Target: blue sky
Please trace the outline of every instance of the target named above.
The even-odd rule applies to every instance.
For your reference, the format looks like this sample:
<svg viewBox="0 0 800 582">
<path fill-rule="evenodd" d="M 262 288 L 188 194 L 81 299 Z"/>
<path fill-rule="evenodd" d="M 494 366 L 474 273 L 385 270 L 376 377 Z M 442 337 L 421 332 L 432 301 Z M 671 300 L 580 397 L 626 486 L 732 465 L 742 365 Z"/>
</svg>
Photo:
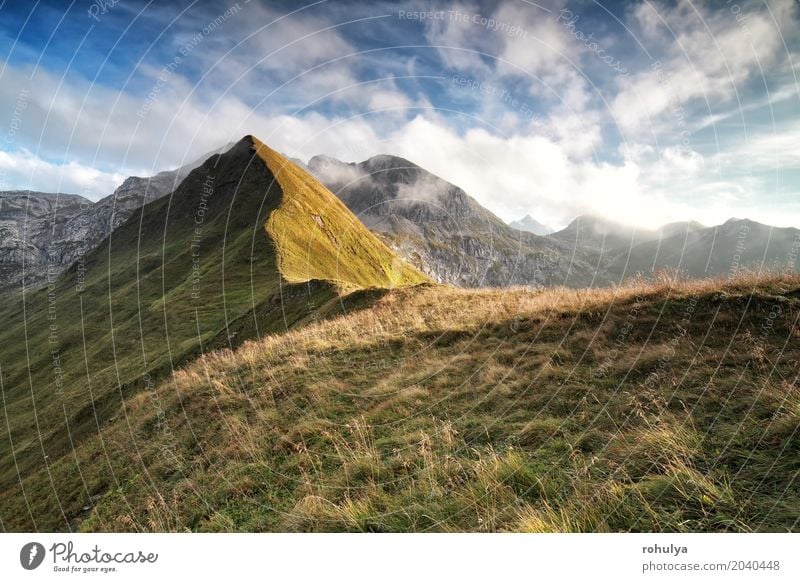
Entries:
<svg viewBox="0 0 800 582">
<path fill-rule="evenodd" d="M 4 2 L 0 7 L 0 94 L 3 110 L 0 131 L 0 187 L 79 193 L 94 199 L 110 194 L 128 174 L 149 175 L 184 163 L 251 132 L 283 152 L 305 160 L 320 153 L 356 162 L 382 152 L 401 155 L 457 184 L 506 221 L 528 213 L 556 228 L 580 213 L 591 212 L 646 226 L 688 218 L 715 225 L 734 215 L 783 226 L 800 226 L 800 5 L 796 0 L 689 2 L 502 1 L 490 2 L 192 2 L 80 1 L 71 2 Z"/>
</svg>

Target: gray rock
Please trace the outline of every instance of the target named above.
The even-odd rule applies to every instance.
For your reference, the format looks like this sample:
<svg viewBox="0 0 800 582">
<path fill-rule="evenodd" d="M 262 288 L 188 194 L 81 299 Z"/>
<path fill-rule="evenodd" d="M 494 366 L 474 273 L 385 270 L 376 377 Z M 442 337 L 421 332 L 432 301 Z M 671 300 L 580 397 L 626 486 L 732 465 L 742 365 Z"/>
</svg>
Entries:
<svg viewBox="0 0 800 582">
<path fill-rule="evenodd" d="M 161 172 L 150 178 L 128 177 L 111 195 L 96 202 L 74 194 L 58 194 L 27 191 L 12 191 L 0 192 L 0 294 L 32 289 L 46 284 L 103 241 L 110 233 L 131 216 L 133 212 L 144 204 L 170 194 L 191 171 L 213 155 L 229 148 L 229 144 L 175 170 Z"/>
<path fill-rule="evenodd" d="M 554 285 L 587 285 L 594 280 L 593 251 L 572 246 L 559 240 L 539 236 L 510 227 L 458 187 L 440 178 L 409 161 L 396 156 L 380 155 L 360 163 L 345 163 L 327 156 L 316 156 L 308 162 L 308 169 L 340 198 L 366 225 L 381 236 L 393 250 L 437 281 L 464 287 L 486 287 L 520 285 L 534 287 Z"/>
<path fill-rule="evenodd" d="M 71 194 L 55 194 L 26 191 L 0 191 L 0 292 L 21 288 L 23 280 L 27 286 L 36 286 L 47 280 L 49 270 L 52 280 L 63 270 L 64 263 L 70 263 L 75 250 L 74 220 L 93 209 L 94 203 L 83 197 Z"/>
</svg>

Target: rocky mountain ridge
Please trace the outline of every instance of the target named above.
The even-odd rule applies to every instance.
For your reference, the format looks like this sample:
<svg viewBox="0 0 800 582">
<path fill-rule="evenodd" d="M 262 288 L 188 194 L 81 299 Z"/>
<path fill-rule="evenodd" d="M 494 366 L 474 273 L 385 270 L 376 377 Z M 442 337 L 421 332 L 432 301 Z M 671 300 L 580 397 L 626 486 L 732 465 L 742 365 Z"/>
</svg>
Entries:
<svg viewBox="0 0 800 582">
<path fill-rule="evenodd" d="M 542 237 L 510 227 L 461 189 L 408 160 L 396 156 L 379 155 L 359 163 L 346 163 L 328 156 L 314 156 L 307 167 L 370 228 L 379 233 L 392 249 L 436 281 L 463 287 L 502 287 L 516 285 L 536 287 L 554 285 L 583 286 L 595 281 L 592 250 L 575 249 L 559 240 Z"/>
<path fill-rule="evenodd" d="M 96 202 L 74 194 L 16 191 L 0 192 L 0 293 L 33 289 L 52 280 L 103 241 L 137 209 L 174 191 L 193 169 L 199 166 L 212 155 L 227 150 L 231 143 L 174 170 L 163 171 L 151 177 L 130 176 L 110 195 Z"/>
<path fill-rule="evenodd" d="M 314 175 L 395 252 L 434 280 L 461 287 L 554 286 L 606 286 L 639 274 L 647 276 L 658 270 L 678 270 L 693 278 L 723 275 L 732 269 L 797 269 L 797 229 L 778 229 L 750 221 L 731 220 L 722 225 L 709 227 L 693 221 L 671 223 L 655 229 L 637 228 L 595 215 L 580 215 L 564 229 L 541 236 L 528 231 L 545 227 L 529 216 L 508 225 L 457 186 L 442 179 L 407 159 L 390 155 L 378 155 L 359 163 L 346 163 L 329 156 L 318 155 L 307 163 L 288 157 L 295 166 Z M 0 293 L 26 288 L 31 289 L 46 283 L 103 241 L 138 208 L 173 191 L 202 159 L 172 171 L 162 172 L 150 178 L 130 177 L 110 196 L 95 203 L 76 195 L 15 192 L 0 193 Z"/>
</svg>

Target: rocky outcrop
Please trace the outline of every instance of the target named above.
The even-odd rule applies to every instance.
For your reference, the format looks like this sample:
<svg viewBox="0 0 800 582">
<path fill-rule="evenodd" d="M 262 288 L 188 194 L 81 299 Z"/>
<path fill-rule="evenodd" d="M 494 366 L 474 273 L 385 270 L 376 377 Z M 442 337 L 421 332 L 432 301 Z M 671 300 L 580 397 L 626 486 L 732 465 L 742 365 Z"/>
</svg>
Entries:
<svg viewBox="0 0 800 582">
<path fill-rule="evenodd" d="M 55 194 L 27 191 L 0 191 L 0 292 L 21 287 L 24 279 L 26 286 L 39 285 L 47 279 L 49 270 L 51 279 L 61 272 L 63 263 L 70 263 L 76 249 L 70 240 L 74 228 L 73 221 L 93 207 L 92 202 L 80 196 L 69 194 Z"/>
</svg>

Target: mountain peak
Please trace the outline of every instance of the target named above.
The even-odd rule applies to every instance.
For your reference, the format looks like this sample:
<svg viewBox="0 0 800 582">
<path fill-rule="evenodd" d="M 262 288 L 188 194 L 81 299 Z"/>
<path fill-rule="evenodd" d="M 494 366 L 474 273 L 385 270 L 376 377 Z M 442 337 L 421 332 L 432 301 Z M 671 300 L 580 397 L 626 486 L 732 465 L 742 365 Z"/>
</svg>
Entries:
<svg viewBox="0 0 800 582">
<path fill-rule="evenodd" d="M 259 144 L 263 145 L 261 141 L 252 134 L 245 134 L 235 145 L 242 144 L 253 145 L 257 145 Z"/>
<path fill-rule="evenodd" d="M 408 160 L 398 156 L 387 154 L 380 154 L 371 157 L 360 164 L 368 170 L 382 170 L 400 168 L 419 168 L 419 166 Z"/>
<path fill-rule="evenodd" d="M 529 232 L 541 236 L 553 233 L 554 231 L 552 228 L 539 222 L 529 214 L 526 214 L 523 218 L 509 223 L 509 226 L 518 230 Z"/>
<path fill-rule="evenodd" d="M 323 154 L 318 154 L 310 158 L 308 164 L 310 167 L 317 163 L 336 164 L 345 164 L 345 163 L 333 157 Z"/>
<path fill-rule="evenodd" d="M 265 227 L 277 250 L 278 268 L 287 281 L 294 283 L 316 280 L 326 280 L 349 287 L 389 287 L 420 283 L 427 280 L 424 276 L 399 258 L 359 221 L 349 209 L 311 174 L 253 136 L 245 136 L 235 147 L 248 146 L 267 166 L 281 192 L 281 200 L 270 214 Z"/>
<path fill-rule="evenodd" d="M 261 143 L 256 137 L 250 134 L 247 134 L 237 141 L 228 149 L 226 153 L 233 154 L 239 154 L 251 152 L 254 147 Z"/>
<path fill-rule="evenodd" d="M 725 222 L 722 226 L 724 227 L 731 228 L 736 227 L 740 228 L 745 227 L 749 228 L 760 227 L 765 227 L 769 228 L 768 226 L 748 218 L 738 218 L 732 217 Z"/>
</svg>

